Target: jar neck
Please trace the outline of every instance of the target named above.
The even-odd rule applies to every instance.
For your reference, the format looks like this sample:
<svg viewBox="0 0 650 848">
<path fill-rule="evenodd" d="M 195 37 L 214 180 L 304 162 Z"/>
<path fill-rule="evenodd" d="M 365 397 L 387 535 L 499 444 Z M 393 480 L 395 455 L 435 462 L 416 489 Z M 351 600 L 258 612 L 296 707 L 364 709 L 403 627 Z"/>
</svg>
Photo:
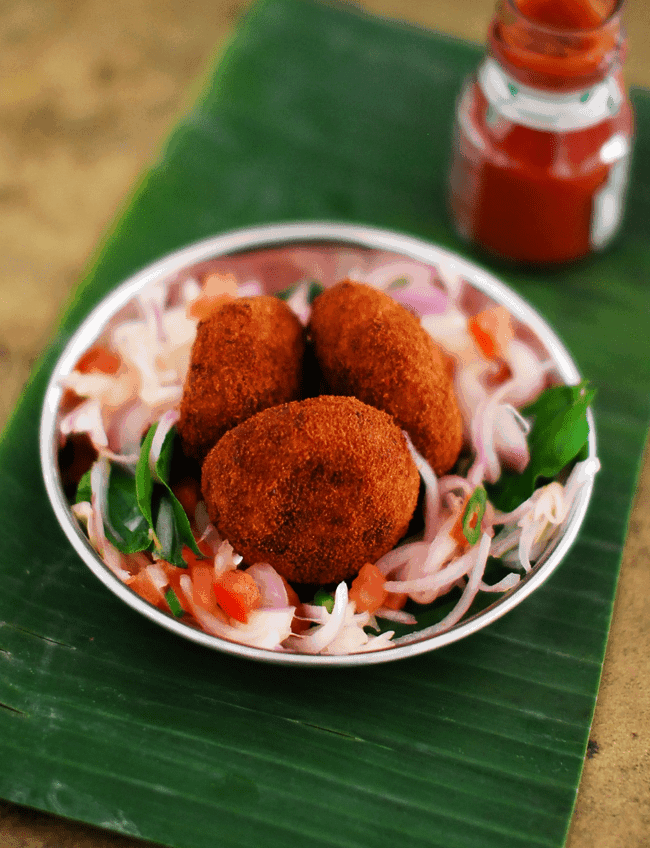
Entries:
<svg viewBox="0 0 650 848">
<path fill-rule="evenodd" d="M 594 8 L 596 2 L 587 0 L 498 0 L 488 35 L 489 52 L 512 77 L 527 86 L 555 91 L 573 91 L 589 87 L 616 72 L 622 63 L 626 46 L 626 40 L 621 21 L 623 0 L 610 0 L 611 13 L 601 20 Z"/>
</svg>

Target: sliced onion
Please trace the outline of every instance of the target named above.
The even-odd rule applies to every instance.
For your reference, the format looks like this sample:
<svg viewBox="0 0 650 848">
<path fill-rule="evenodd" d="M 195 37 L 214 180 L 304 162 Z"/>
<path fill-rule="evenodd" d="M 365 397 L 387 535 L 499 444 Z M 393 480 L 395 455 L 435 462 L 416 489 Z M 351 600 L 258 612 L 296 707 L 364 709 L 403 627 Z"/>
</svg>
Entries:
<svg viewBox="0 0 650 848">
<path fill-rule="evenodd" d="M 251 566 L 246 570 L 254 579 L 260 591 L 262 608 L 283 608 L 290 605 L 287 591 L 283 580 L 276 570 L 269 563 L 259 563 Z"/>
<path fill-rule="evenodd" d="M 422 289 L 432 288 L 432 282 L 434 275 L 434 270 L 429 266 L 411 260 L 397 259 L 391 262 L 383 262 L 365 275 L 365 282 L 372 287 L 384 290 L 390 290 L 390 294 L 393 299 L 397 299 L 399 294 L 411 287 Z M 407 279 L 407 287 L 391 289 L 391 285 L 400 279 Z M 445 297 L 445 292 L 440 292 Z"/>
<path fill-rule="evenodd" d="M 507 591 L 515 587 L 519 583 L 521 579 L 519 575 L 514 573 L 512 573 L 505 576 L 502 580 L 495 584 L 486 584 L 481 580 L 479 587 L 480 591 L 491 593 L 499 593 Z"/>
<path fill-rule="evenodd" d="M 242 561 L 242 557 L 234 552 L 232 545 L 228 541 L 224 540 L 219 547 L 214 560 L 214 567 L 216 575 L 228 570 L 234 570 Z"/>
<path fill-rule="evenodd" d="M 286 301 L 286 305 L 290 308 L 304 326 L 309 323 L 311 312 L 311 305 L 308 299 L 310 281 L 304 280 L 298 284 Z"/>
<path fill-rule="evenodd" d="M 181 413 L 176 409 L 171 409 L 164 413 L 159 420 L 151 444 L 148 461 L 150 470 L 157 480 L 156 464 L 160 456 L 164 442 L 168 434 L 177 422 Z"/>
<path fill-rule="evenodd" d="M 356 650 L 356 653 L 361 653 L 387 649 L 395 646 L 391 642 L 392 637 L 394 636 L 394 631 L 387 631 L 377 636 L 370 636 L 367 642 Z"/>
<path fill-rule="evenodd" d="M 437 287 L 432 285 L 428 286 L 411 286 L 391 292 L 393 299 L 405 307 L 411 309 L 421 316 L 442 314 L 446 311 L 449 302 L 447 294 Z"/>
<path fill-rule="evenodd" d="M 147 575 L 154 589 L 164 598 L 164 590 L 169 586 L 169 581 L 165 573 L 161 567 L 155 563 L 147 565 L 146 570 Z"/>
<path fill-rule="evenodd" d="M 428 632 L 433 635 L 447 630 L 456 624 L 469 609 L 477 594 L 480 586 L 487 562 L 490 544 L 490 537 L 485 533 L 476 551 L 476 559 L 466 586 L 457 604 L 452 611 Z"/>
<path fill-rule="evenodd" d="M 436 534 L 438 527 L 438 520 L 440 512 L 440 495 L 437 476 L 429 464 L 414 447 L 406 431 L 405 434 L 407 445 L 422 479 L 425 489 L 424 520 L 425 527 L 423 537 L 425 542 L 432 541 Z"/>
<path fill-rule="evenodd" d="M 348 600 L 348 591 L 345 582 L 339 583 L 335 592 L 334 605 L 332 613 L 328 615 L 327 621 L 313 631 L 308 631 L 305 635 L 297 636 L 291 636 L 286 645 L 301 653 L 318 654 L 336 638 L 344 624 Z"/>
<path fill-rule="evenodd" d="M 502 404 L 497 409 L 495 414 L 493 434 L 494 438 L 494 451 L 505 464 L 517 473 L 522 474 L 528 464 L 530 457 L 526 436 L 530 428 L 528 423 L 511 404 Z"/>
<path fill-rule="evenodd" d="M 430 545 L 426 542 L 412 542 L 401 546 L 394 549 L 383 556 L 376 562 L 376 566 L 384 576 L 388 576 L 392 572 L 401 567 L 407 562 L 415 558 L 420 558 L 423 562 L 429 550 Z"/>
<path fill-rule="evenodd" d="M 73 433 L 87 433 L 96 448 L 108 447 L 108 439 L 105 431 L 99 402 L 95 398 L 85 401 L 77 406 L 60 421 L 59 429 L 62 436 L 66 436 Z"/>
<path fill-rule="evenodd" d="M 508 381 L 509 389 L 504 399 L 517 407 L 523 407 L 536 398 L 545 386 L 547 374 L 556 366 L 550 359 L 542 363 L 531 348 L 522 341 L 517 339 L 512 339 L 508 346 L 506 360 L 512 373 L 512 379 Z"/>
<path fill-rule="evenodd" d="M 415 616 L 402 610 L 394 610 L 383 607 L 376 610 L 374 614 L 378 618 L 379 618 L 407 625 L 413 625 L 417 624 L 417 620 Z"/>
<path fill-rule="evenodd" d="M 238 297 L 251 297 L 261 295 L 264 293 L 262 284 L 257 280 L 250 280 L 238 286 Z"/>
<path fill-rule="evenodd" d="M 447 566 L 434 573 L 406 580 L 387 581 L 384 586 L 385 591 L 400 594 L 416 592 L 437 592 L 445 587 L 449 586 L 468 573 L 473 566 L 476 558 L 476 548 L 472 548 L 469 552 L 454 560 Z"/>
</svg>

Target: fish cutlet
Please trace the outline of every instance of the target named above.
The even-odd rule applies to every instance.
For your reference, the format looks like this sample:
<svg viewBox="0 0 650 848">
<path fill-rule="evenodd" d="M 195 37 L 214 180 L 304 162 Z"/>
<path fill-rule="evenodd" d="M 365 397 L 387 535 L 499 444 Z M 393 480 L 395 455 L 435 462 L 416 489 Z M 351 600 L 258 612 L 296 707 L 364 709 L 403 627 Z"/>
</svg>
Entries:
<svg viewBox="0 0 650 848">
<path fill-rule="evenodd" d="M 321 396 L 266 409 L 226 433 L 209 453 L 202 468 L 202 490 L 211 521 L 248 564 L 267 562 L 289 581 L 324 585 L 354 576 L 366 562 L 373 562 L 393 548 L 406 531 L 417 504 L 420 477 L 402 432 L 390 416 L 351 397 Z"/>
<path fill-rule="evenodd" d="M 444 354 L 427 333 L 415 316 L 384 293 L 365 284 L 344 280 L 319 295 L 314 301 L 309 331 L 323 374 L 333 394 L 353 395 L 365 403 L 388 412 L 409 435 L 414 445 L 439 476 L 449 470 L 457 460 L 463 443 L 462 420 Z"/>
<path fill-rule="evenodd" d="M 201 461 L 216 442 L 230 429 L 261 410 L 296 399 L 300 396 L 305 340 L 304 329 L 295 315 L 283 301 L 271 296 L 255 296 L 228 301 L 198 325 L 180 408 L 180 417 L 177 427 L 184 451 L 188 456 Z"/>
</svg>

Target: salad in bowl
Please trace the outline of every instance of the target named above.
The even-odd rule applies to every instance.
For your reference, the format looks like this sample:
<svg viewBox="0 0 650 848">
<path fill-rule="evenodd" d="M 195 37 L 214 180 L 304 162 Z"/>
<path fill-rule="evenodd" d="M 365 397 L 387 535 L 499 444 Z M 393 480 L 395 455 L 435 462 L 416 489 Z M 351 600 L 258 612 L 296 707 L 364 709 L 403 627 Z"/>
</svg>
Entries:
<svg viewBox="0 0 650 848">
<path fill-rule="evenodd" d="M 46 395 L 41 430 L 41 454 L 48 493 L 63 528 L 87 564 L 113 592 L 150 619 L 201 644 L 257 659 L 307 665 L 351 665 L 395 659 L 435 648 L 480 629 L 516 605 L 545 580 L 566 554 L 584 517 L 598 465 L 590 404 L 594 393 L 549 325 L 508 287 L 467 261 L 426 242 L 370 228 L 325 224 L 295 224 L 243 230 L 194 245 L 162 259 L 116 289 L 81 325 L 57 364 Z"/>
</svg>

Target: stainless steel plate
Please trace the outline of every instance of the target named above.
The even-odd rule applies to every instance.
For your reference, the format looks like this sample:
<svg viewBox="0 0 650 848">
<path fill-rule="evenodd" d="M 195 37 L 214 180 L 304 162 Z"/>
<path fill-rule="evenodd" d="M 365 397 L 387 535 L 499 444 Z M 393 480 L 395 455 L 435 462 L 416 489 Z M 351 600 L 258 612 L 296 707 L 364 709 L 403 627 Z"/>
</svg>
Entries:
<svg viewBox="0 0 650 848">
<path fill-rule="evenodd" d="M 251 659 L 288 665 L 311 666 L 359 666 L 401 659 L 439 648 L 481 630 L 515 607 L 539 587 L 559 565 L 575 539 L 586 513 L 593 486 L 592 481 L 584 485 L 568 517 L 531 572 L 513 589 L 497 597 L 488 608 L 442 633 L 431 636 L 425 630 L 403 637 L 391 649 L 341 656 L 308 655 L 275 652 L 234 643 L 196 630 L 150 605 L 117 578 L 96 554 L 72 513 L 64 493 L 57 461 L 57 439 L 58 412 L 62 396 L 61 379 L 70 373 L 81 356 L 101 335 L 107 324 L 140 290 L 156 281 L 167 281 L 189 266 L 237 253 L 289 245 L 340 246 L 343 250 L 357 248 L 391 252 L 460 275 L 478 291 L 498 304 L 503 304 L 520 324 L 526 327 L 553 360 L 558 377 L 567 384 L 579 383 L 580 375 L 569 353 L 555 333 L 539 314 L 512 290 L 486 271 L 459 256 L 432 244 L 393 232 L 366 227 L 315 222 L 264 226 L 235 231 L 199 242 L 162 258 L 123 282 L 96 307 L 72 337 L 57 363 L 45 394 L 40 429 L 40 452 L 45 485 L 55 513 L 70 542 L 93 573 L 116 595 L 135 610 L 168 630 L 204 646 Z M 596 458 L 596 443 L 593 418 L 589 410 L 589 458 Z"/>
</svg>

